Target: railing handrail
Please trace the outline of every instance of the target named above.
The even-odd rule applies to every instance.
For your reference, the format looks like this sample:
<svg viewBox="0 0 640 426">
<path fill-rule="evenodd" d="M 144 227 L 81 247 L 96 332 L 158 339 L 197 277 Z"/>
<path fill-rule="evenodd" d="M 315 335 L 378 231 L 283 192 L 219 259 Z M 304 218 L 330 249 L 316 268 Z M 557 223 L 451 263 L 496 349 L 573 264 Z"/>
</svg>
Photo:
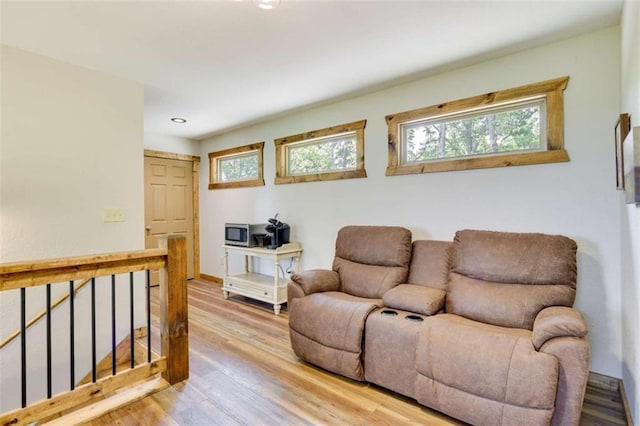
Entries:
<svg viewBox="0 0 640 426">
<path fill-rule="evenodd" d="M 29 287 L 78 279 L 83 279 L 127 272 L 158 269 L 166 265 L 167 248 L 151 249 L 100 254 L 89 256 L 81 256 L 8 263 L 0 264 L 0 291 Z"/>
<path fill-rule="evenodd" d="M 186 238 L 182 235 L 170 235 L 159 240 L 160 249 L 153 249 L 85 256 L 0 264 L 0 290 L 20 289 L 21 308 L 22 399 L 23 408 L 0 414 L 0 424 L 28 423 L 50 415 L 39 409 L 45 404 L 52 410 L 61 409 L 61 404 L 73 403 L 77 405 L 91 402 L 103 397 L 107 388 L 103 383 L 114 384 L 113 388 L 130 385 L 139 380 L 139 374 L 145 377 L 159 373 L 170 385 L 189 378 L 188 310 L 186 281 Z M 27 287 L 47 285 L 47 303 L 49 307 L 46 317 L 50 319 L 50 285 L 68 281 L 73 292 L 73 280 L 91 278 L 92 292 L 91 304 L 95 307 L 95 278 L 111 275 L 112 295 L 115 291 L 115 275 L 129 273 L 131 297 L 133 301 L 134 272 L 146 271 L 147 292 L 147 325 L 150 329 L 151 314 L 149 277 L 152 270 L 160 270 L 159 301 L 161 357 L 152 362 L 150 354 L 147 363 L 98 381 L 94 374 L 92 383 L 74 389 L 73 372 L 71 376 L 71 390 L 51 396 L 49 383 L 48 400 L 27 404 L 26 387 L 25 298 Z M 50 383 L 50 328 L 47 333 L 48 380 Z M 93 357 L 93 370 L 96 370 L 95 349 L 95 329 L 92 333 Z M 73 343 L 71 345 L 71 371 L 73 371 Z M 74 334 L 72 324 L 70 334 L 72 343 Z M 133 324 L 133 308 L 131 308 L 131 324 Z M 71 318 L 73 312 L 73 302 L 70 306 Z M 151 342 L 148 338 L 147 345 L 150 351 Z M 92 307 L 92 324 L 95 320 Z M 112 317 L 116 313 L 112 308 Z"/>
</svg>

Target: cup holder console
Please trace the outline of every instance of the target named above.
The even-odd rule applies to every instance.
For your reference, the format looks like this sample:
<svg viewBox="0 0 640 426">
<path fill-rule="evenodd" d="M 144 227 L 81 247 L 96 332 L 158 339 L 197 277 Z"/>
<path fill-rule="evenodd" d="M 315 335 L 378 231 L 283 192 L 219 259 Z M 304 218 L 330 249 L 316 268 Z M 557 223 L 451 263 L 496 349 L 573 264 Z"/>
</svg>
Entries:
<svg viewBox="0 0 640 426">
<path fill-rule="evenodd" d="M 420 322 L 421 322 L 424 320 L 421 316 L 415 315 L 407 315 L 405 318 L 411 321 Z"/>
<path fill-rule="evenodd" d="M 416 315 L 407 315 L 404 317 L 408 320 L 416 322 L 421 322 L 425 319 L 423 317 Z M 397 316 L 398 312 L 394 310 L 389 309 L 385 309 L 381 311 L 380 310 L 380 314 L 387 316 Z"/>
</svg>

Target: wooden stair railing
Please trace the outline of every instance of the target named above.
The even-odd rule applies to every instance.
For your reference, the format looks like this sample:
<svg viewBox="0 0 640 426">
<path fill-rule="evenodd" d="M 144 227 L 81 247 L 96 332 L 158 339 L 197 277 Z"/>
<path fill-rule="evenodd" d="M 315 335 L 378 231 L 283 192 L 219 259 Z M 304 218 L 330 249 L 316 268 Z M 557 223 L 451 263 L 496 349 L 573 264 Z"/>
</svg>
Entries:
<svg viewBox="0 0 640 426">
<path fill-rule="evenodd" d="M 154 391 L 161 390 L 170 385 L 163 378 L 155 377 L 143 381 L 138 384 L 130 386 L 123 390 L 118 390 L 114 395 L 105 397 L 104 399 L 91 401 L 84 406 L 77 406 L 69 410 L 62 411 L 46 418 L 39 419 L 40 424 L 61 424 L 66 426 L 74 424 L 81 424 L 101 416 L 112 410 L 114 399 L 119 404 L 123 401 L 129 404 L 148 395 L 149 388 Z M 135 366 L 146 363 L 147 353 L 146 341 L 147 331 L 146 327 L 134 329 L 134 340 L 129 334 L 116 346 L 115 357 L 117 373 L 131 369 L 131 344 L 134 344 L 135 360 Z M 101 379 L 112 375 L 112 366 L 114 353 L 110 353 L 97 364 L 97 378 Z M 77 387 L 92 382 L 92 372 L 88 372 L 86 376 L 78 382 Z M 160 358 L 159 354 L 152 351 L 154 359 Z"/>
<path fill-rule="evenodd" d="M 43 310 L 38 313 L 30 320 L 26 322 L 26 327 L 27 331 L 30 328 L 40 320 L 47 314 L 47 310 Z M 21 334 L 21 330 L 19 329 L 12 333 L 0 342 L 0 349 L 1 349 L 10 343 L 15 339 Z M 50 309 L 52 310 L 59 306 L 70 298 L 69 293 L 65 293 L 54 302 L 51 305 Z M 78 291 L 84 287 L 91 282 L 90 278 L 81 281 L 77 286 L 74 287 L 74 297 L 78 292 Z"/>
<path fill-rule="evenodd" d="M 110 352 L 96 365 L 97 374 L 97 378 L 101 378 L 106 377 L 112 374 L 113 365 L 115 362 L 116 372 L 124 371 L 131 368 L 131 347 L 133 344 L 134 360 L 135 366 L 145 363 L 141 360 L 147 360 L 147 347 L 140 342 L 142 338 L 146 337 L 147 333 L 146 327 L 142 327 L 134 330 L 134 339 L 132 340 L 129 334 L 116 345 L 115 353 Z M 92 372 L 89 372 L 75 385 L 78 386 L 92 382 Z M 159 359 L 160 355 L 152 351 L 154 357 Z"/>
<path fill-rule="evenodd" d="M 124 388 L 136 388 L 151 393 L 163 388 L 162 383 L 156 381 L 153 385 L 145 386 L 140 383 L 158 374 L 169 384 L 174 384 L 189 378 L 188 353 L 189 349 L 186 274 L 186 237 L 178 235 L 172 235 L 159 240 L 160 248 L 148 250 L 27 262 L 0 264 L 0 291 L 22 289 L 67 281 L 143 271 L 160 269 L 160 330 L 161 350 L 160 357 L 122 372 L 77 387 L 73 389 L 4 413 L 0 414 L 0 425 L 29 424 L 98 400 Z"/>
</svg>

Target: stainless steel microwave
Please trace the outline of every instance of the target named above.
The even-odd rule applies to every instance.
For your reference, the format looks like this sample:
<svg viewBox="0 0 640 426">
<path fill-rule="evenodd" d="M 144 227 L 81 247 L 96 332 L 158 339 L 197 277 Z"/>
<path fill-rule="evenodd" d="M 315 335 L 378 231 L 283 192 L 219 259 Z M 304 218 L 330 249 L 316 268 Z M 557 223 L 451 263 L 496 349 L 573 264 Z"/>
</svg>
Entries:
<svg viewBox="0 0 640 426">
<path fill-rule="evenodd" d="M 264 246 L 266 243 L 265 239 L 267 235 L 266 226 L 269 224 L 249 224 L 229 223 L 225 223 L 225 244 L 248 247 Z"/>
</svg>

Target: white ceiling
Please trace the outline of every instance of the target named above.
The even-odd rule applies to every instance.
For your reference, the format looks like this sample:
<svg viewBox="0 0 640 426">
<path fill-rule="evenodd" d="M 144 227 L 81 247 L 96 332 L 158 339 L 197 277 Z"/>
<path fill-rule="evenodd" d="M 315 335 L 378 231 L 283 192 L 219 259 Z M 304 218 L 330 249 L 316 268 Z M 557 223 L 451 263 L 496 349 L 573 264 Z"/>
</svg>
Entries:
<svg viewBox="0 0 640 426">
<path fill-rule="evenodd" d="M 327 1 L 282 0 L 279 7 L 270 11 L 260 10 L 251 0 L 189 1 L 1 1 L 2 43 L 71 63 L 117 75 L 145 85 L 145 131 L 198 139 L 293 110 L 386 86 L 413 77 L 564 38 L 618 23 L 623 0 L 471 1 L 436 0 L 428 1 Z M 171 123 L 171 117 L 185 117 L 187 124 Z"/>
</svg>

